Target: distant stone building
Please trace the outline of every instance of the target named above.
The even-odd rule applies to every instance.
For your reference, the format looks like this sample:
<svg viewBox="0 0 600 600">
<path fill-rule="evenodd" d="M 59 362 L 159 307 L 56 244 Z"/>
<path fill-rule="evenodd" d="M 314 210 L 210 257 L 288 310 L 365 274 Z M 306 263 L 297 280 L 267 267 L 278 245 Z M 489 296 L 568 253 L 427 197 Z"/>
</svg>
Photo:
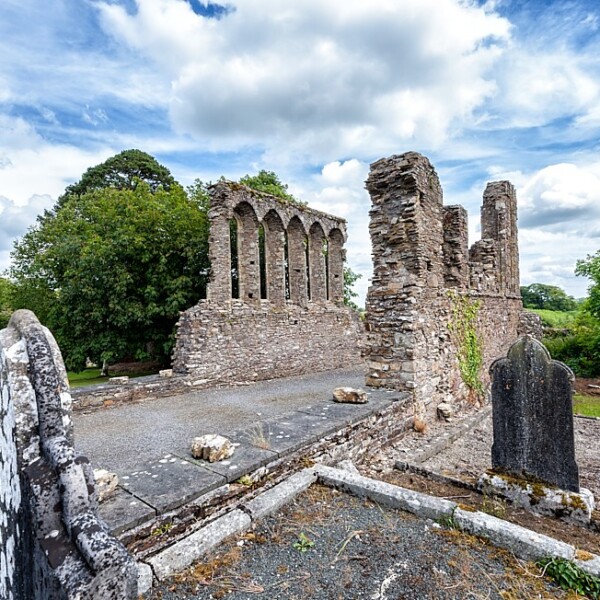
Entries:
<svg viewBox="0 0 600 600">
<path fill-rule="evenodd" d="M 344 220 L 231 182 L 220 182 L 211 189 L 209 253 L 211 265 L 211 275 L 206 298 L 182 314 L 179 322 L 173 367 L 176 373 L 215 383 L 267 379 L 338 368 L 360 362 L 359 337 L 360 326 L 357 314 L 343 305 L 343 268 L 345 253 L 346 225 Z"/>
</svg>

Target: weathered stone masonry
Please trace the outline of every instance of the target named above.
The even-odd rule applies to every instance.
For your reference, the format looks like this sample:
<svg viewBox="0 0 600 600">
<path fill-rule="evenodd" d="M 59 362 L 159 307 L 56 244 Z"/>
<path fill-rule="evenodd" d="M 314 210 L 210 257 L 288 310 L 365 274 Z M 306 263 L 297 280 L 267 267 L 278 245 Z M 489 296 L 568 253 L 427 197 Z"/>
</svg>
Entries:
<svg viewBox="0 0 600 600">
<path fill-rule="evenodd" d="M 0 596 L 3 600 L 132 599 L 137 597 L 137 567 L 125 549 L 109 532 L 107 527 L 96 515 L 97 504 L 92 470 L 87 460 L 74 453 L 71 417 L 71 402 L 64 365 L 54 339 L 30 311 L 16 311 L 7 328 L 0 331 Z"/>
<path fill-rule="evenodd" d="M 457 305 L 466 297 L 468 304 L 478 303 L 476 330 L 483 347 L 482 384 L 486 384 L 487 368 L 495 358 L 504 355 L 510 344 L 516 340 L 522 306 L 519 290 L 516 193 L 512 185 L 506 181 L 489 183 L 484 193 L 481 220 L 482 239 L 468 248 L 466 211 L 460 206 L 443 206 L 442 191 L 436 172 L 426 157 L 410 152 L 377 161 L 373 165 L 366 185 L 372 200 L 370 228 L 373 250 L 374 275 L 367 299 L 367 343 L 364 353 L 368 361 L 367 385 L 412 392 L 416 402 L 422 405 L 464 398 L 469 393 L 458 365 L 456 336 L 448 325 L 456 318 Z"/>
<path fill-rule="evenodd" d="M 361 359 L 358 344 L 360 326 L 356 314 L 343 306 L 343 268 L 346 233 L 345 220 L 228 182 L 220 182 L 211 189 L 209 254 L 211 265 L 211 277 L 206 298 L 182 314 L 179 322 L 173 366 L 176 373 L 188 375 L 194 380 L 218 383 L 266 379 L 336 368 L 358 363 Z M 232 253 L 232 239 L 238 239 Z"/>
</svg>

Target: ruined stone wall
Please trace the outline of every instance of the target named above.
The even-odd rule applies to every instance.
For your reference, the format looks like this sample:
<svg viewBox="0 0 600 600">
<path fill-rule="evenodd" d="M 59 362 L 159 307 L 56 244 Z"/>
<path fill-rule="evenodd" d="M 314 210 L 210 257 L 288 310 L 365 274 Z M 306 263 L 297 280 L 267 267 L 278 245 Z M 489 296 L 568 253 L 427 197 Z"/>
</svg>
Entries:
<svg viewBox="0 0 600 600">
<path fill-rule="evenodd" d="M 519 291 L 516 198 L 513 186 L 507 181 L 490 183 L 485 190 L 481 217 L 483 237 L 469 249 L 467 242 L 467 213 L 461 206 L 443 206 L 441 187 L 435 170 L 426 158 L 412 151 L 373 163 L 366 185 L 372 200 L 370 228 L 373 247 L 374 275 L 367 299 L 367 338 L 364 353 L 368 361 L 367 385 L 412 392 L 418 406 L 481 396 L 481 392 L 468 386 L 459 366 L 459 357 L 465 333 L 473 330 L 481 342 L 483 363 L 478 373 L 483 388 L 487 385 L 487 368 L 495 358 L 503 355 L 516 338 L 522 306 Z M 465 322 L 464 310 L 472 310 L 475 316 L 472 326 Z"/>
<path fill-rule="evenodd" d="M 251 189 L 239 184 L 220 182 L 211 189 L 209 253 L 211 265 L 211 276 L 206 299 L 183 313 L 179 321 L 173 361 L 174 370 L 195 380 L 222 383 L 267 379 L 337 368 L 360 362 L 359 338 L 361 325 L 356 314 L 343 305 L 343 267 L 345 252 L 346 227 L 344 220 Z"/>
<path fill-rule="evenodd" d="M 98 518 L 93 473 L 87 460 L 74 452 L 71 418 L 71 402 L 64 365 L 54 339 L 30 311 L 16 311 L 6 329 L 0 331 L 0 384 L 1 388 L 0 485 L 0 597 L 9 600 L 55 600 L 82 598 L 107 599 L 132 599 L 137 597 L 137 569 L 134 561 Z"/>
</svg>

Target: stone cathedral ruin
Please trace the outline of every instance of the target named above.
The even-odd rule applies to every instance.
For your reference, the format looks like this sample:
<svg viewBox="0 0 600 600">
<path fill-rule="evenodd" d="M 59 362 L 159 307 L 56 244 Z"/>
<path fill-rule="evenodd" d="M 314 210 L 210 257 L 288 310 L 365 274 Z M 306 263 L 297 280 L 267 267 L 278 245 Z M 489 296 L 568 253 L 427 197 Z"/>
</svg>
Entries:
<svg viewBox="0 0 600 600">
<path fill-rule="evenodd" d="M 220 182 L 212 187 L 209 216 L 211 277 L 206 298 L 180 315 L 172 378 L 137 384 L 137 396 L 119 390 L 110 392 L 128 400 L 176 393 L 213 384 L 261 380 L 365 364 L 367 386 L 404 392 L 400 398 L 387 398 L 373 414 L 354 419 L 330 437 L 324 436 L 310 458 L 327 463 L 343 454 L 358 459 L 406 432 L 413 406 L 434 407 L 439 403 L 485 396 L 487 366 L 506 352 L 524 326 L 519 288 L 516 193 L 508 181 L 489 183 L 484 193 L 481 220 L 482 239 L 468 248 L 466 211 L 461 206 L 444 206 L 438 177 L 426 157 L 411 152 L 374 162 L 366 185 L 372 200 L 370 227 L 374 272 L 368 295 L 365 324 L 343 302 L 343 270 L 347 224 L 342 219 L 228 182 Z M 28 313 L 18 313 L 0 334 L 0 448 L 2 461 L 0 499 L 0 595 L 4 598 L 133 598 L 136 594 L 136 564 L 97 516 L 95 488 L 88 463 L 72 450 L 71 403 L 63 363 L 52 336 Z M 281 476 L 298 468 L 296 459 L 276 460 Z M 318 417 L 304 414 L 304 421 L 312 419 L 326 427 Z"/>
</svg>

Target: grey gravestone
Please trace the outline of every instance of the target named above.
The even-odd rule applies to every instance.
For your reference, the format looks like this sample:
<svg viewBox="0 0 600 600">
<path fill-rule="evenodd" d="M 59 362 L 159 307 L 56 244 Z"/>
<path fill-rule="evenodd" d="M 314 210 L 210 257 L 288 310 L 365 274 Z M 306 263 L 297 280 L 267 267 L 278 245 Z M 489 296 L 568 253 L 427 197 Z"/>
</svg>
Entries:
<svg viewBox="0 0 600 600">
<path fill-rule="evenodd" d="M 533 478 L 566 490 L 579 492 L 579 476 L 575 457 L 572 402 L 572 384 L 574 377 L 570 369 L 562 363 L 552 360 L 546 348 L 538 341 L 527 336 L 518 340 L 510 349 L 507 358 L 498 359 L 491 365 L 494 442 L 492 448 L 492 468 L 519 477 Z"/>
</svg>

